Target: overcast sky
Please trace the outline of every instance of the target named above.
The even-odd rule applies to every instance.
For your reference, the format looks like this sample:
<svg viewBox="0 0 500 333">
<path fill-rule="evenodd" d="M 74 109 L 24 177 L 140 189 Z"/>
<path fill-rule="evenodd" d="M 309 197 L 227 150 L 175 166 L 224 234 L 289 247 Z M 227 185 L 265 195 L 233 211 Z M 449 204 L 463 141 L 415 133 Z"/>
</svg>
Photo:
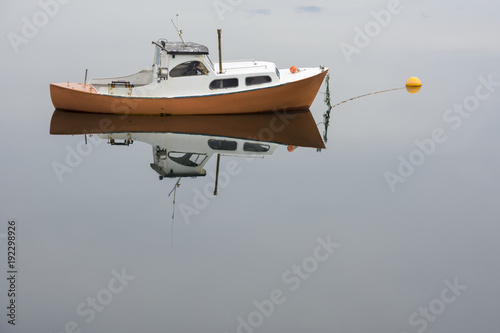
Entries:
<svg viewBox="0 0 500 333">
<path fill-rule="evenodd" d="M 3 0 L 0 5 L 2 27 L 1 54 L 3 110 L 0 114 L 1 163 L 0 212 L 0 332 L 7 332 L 305 332 L 498 332 L 500 328 L 499 206 L 500 46 L 498 42 L 500 2 L 492 0 L 468 1 L 366 1 L 131 1 L 59 0 L 57 8 L 51 1 L 34 2 Z M 160 181 L 149 165 L 152 161 L 151 146 L 137 142 L 129 147 L 112 147 L 103 142 L 91 143 L 92 151 L 60 181 L 53 169 L 54 162 L 65 163 L 69 151 L 81 146 L 82 136 L 49 136 L 49 126 L 53 108 L 49 93 L 50 82 L 83 82 L 86 67 L 90 78 L 129 74 L 151 66 L 154 57 L 151 41 L 163 38 L 178 40 L 170 20 L 178 13 L 185 39 L 207 45 L 216 60 L 217 28 L 223 28 L 223 59 L 250 58 L 274 62 L 281 68 L 325 65 L 330 68 L 333 102 L 374 91 L 402 87 L 409 76 L 419 76 L 424 86 L 416 96 L 399 91 L 358 99 L 333 109 L 326 151 L 301 148 L 290 154 L 283 145 L 271 157 L 261 160 L 237 159 L 239 174 L 230 177 L 217 197 L 199 198 L 210 178 L 182 180 L 177 195 L 173 241 L 171 248 L 172 180 Z M 7 314 L 7 220 L 17 218 L 17 325 L 9 325 Z M 320 123 L 325 107 L 320 93 L 310 111 Z M 209 173 L 215 170 L 214 159 L 205 167 Z M 222 158 L 222 171 L 232 159 Z M 197 213 L 184 217 L 181 209 Z"/>
</svg>

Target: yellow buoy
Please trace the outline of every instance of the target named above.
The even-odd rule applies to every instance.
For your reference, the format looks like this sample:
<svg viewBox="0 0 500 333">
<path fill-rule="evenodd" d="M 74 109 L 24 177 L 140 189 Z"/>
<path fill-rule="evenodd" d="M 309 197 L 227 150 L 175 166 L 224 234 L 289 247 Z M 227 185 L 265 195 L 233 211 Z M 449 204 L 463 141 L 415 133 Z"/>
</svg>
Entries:
<svg viewBox="0 0 500 333">
<path fill-rule="evenodd" d="M 414 94 L 418 93 L 420 90 L 422 86 L 422 84 L 419 78 L 415 77 L 411 77 L 407 80 L 406 84 L 406 88 L 409 93 Z"/>
</svg>

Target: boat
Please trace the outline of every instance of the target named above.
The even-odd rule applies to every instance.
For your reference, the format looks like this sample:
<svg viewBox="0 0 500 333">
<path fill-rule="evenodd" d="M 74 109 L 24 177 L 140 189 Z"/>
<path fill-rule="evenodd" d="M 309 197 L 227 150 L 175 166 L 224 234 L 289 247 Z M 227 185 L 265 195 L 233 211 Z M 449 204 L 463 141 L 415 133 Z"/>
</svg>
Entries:
<svg viewBox="0 0 500 333">
<path fill-rule="evenodd" d="M 162 39 L 153 43 L 154 47 L 154 62 L 152 67 L 127 76 L 107 78 L 98 78 L 82 83 L 73 83 L 67 82 L 50 84 L 50 92 L 53 105 L 57 109 L 82 112 L 114 114 L 149 115 L 194 115 L 241 114 L 270 112 L 278 110 L 293 111 L 310 108 L 328 71 L 324 66 L 298 68 L 293 66 L 288 69 L 278 69 L 275 63 L 263 61 L 248 60 L 228 61 L 222 62 L 220 55 L 218 64 L 210 60 L 208 47 L 192 42 L 174 42 Z"/>
</svg>

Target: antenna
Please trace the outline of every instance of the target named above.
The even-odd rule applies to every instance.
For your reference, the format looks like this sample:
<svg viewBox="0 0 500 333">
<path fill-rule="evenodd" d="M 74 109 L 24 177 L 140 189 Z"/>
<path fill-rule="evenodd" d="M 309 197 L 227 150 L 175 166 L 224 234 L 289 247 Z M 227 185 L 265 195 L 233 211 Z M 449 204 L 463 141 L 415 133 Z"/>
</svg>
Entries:
<svg viewBox="0 0 500 333">
<path fill-rule="evenodd" d="M 177 24 L 174 23 L 173 19 L 171 19 L 172 22 L 182 42 L 186 47 L 187 45 L 187 44 L 184 40 L 182 36 L 182 30 L 179 29 L 179 14 L 176 14 L 176 16 Z"/>
</svg>

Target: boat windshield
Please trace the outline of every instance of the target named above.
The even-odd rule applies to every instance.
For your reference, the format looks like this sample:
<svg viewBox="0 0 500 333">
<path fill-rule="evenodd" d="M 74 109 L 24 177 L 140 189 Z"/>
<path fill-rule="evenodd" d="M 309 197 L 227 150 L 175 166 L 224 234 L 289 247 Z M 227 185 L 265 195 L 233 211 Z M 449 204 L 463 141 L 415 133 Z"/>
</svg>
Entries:
<svg viewBox="0 0 500 333">
<path fill-rule="evenodd" d="M 205 55 L 205 59 L 206 58 L 209 65 L 211 66 L 212 70 L 216 71 L 215 70 L 215 67 L 212 61 L 208 55 Z"/>
<path fill-rule="evenodd" d="M 180 64 L 173 68 L 170 72 L 170 76 L 173 77 L 191 76 L 202 75 L 207 75 L 208 71 L 204 64 L 199 61 L 189 61 Z"/>
<path fill-rule="evenodd" d="M 192 153 L 174 152 L 170 152 L 168 155 L 170 159 L 182 165 L 190 167 L 196 167 L 200 165 L 201 165 L 208 155 L 204 154 Z"/>
</svg>

